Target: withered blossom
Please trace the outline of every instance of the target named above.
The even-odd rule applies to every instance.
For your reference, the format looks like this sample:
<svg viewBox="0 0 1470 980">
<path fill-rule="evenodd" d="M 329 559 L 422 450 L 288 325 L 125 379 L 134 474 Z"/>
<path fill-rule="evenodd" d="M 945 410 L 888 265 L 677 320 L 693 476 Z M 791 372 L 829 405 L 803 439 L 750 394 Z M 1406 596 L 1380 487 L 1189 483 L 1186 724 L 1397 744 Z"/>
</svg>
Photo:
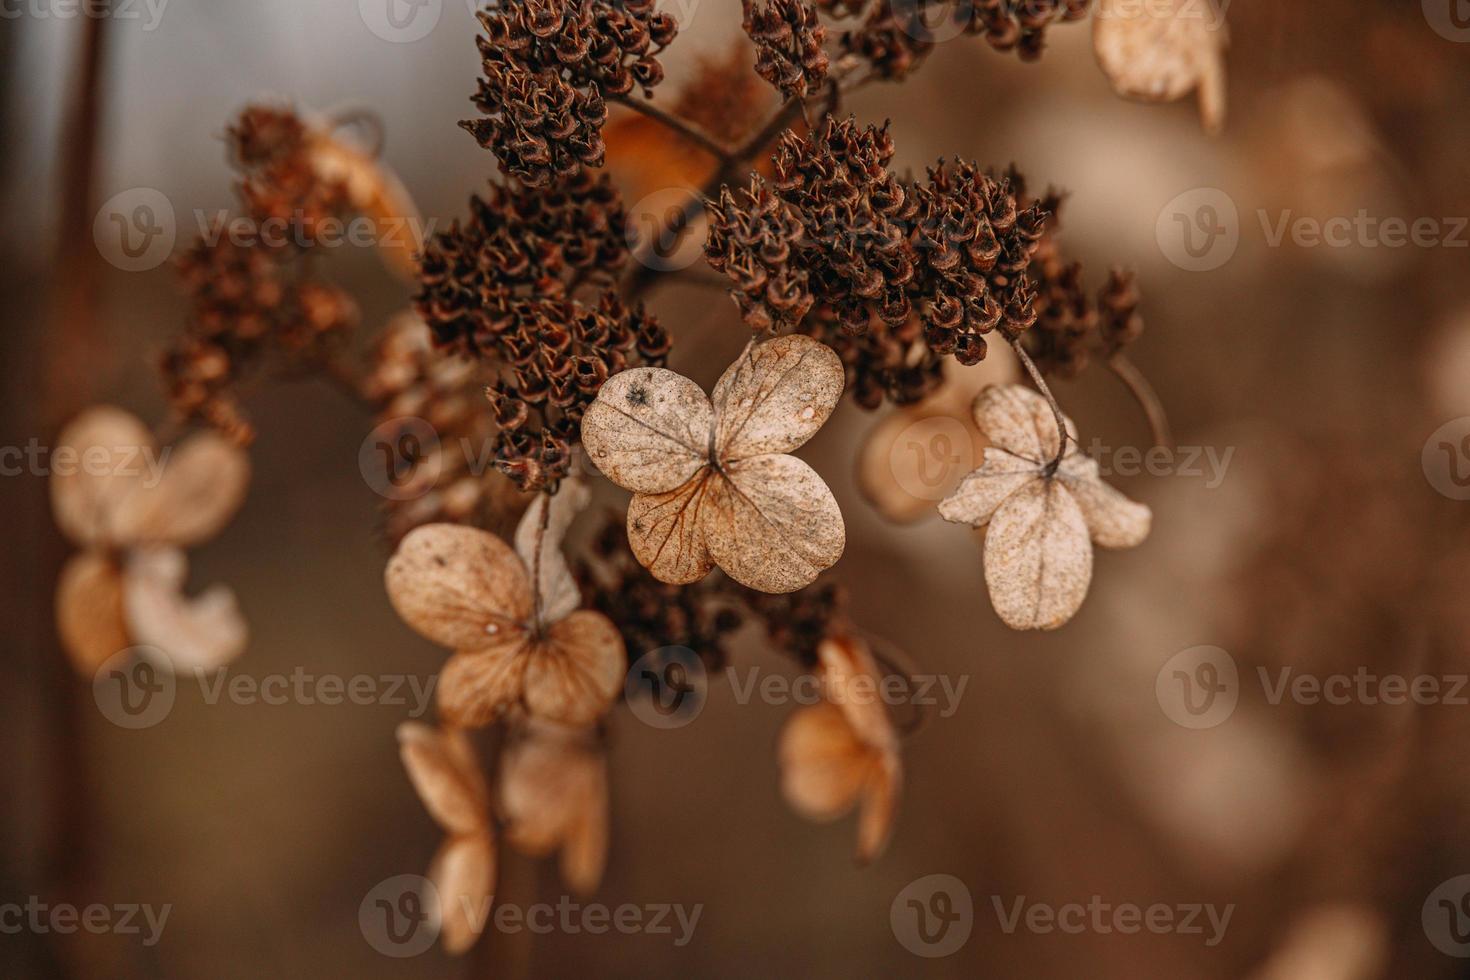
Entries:
<svg viewBox="0 0 1470 980">
<path fill-rule="evenodd" d="M 187 565 L 182 550 L 213 538 L 240 508 L 249 480 L 249 462 L 244 452 L 211 431 L 189 437 L 169 454 L 162 454 L 148 429 L 135 417 L 117 407 L 99 406 L 86 411 L 65 428 L 56 442 L 85 464 L 52 473 L 50 488 L 54 516 L 65 537 L 85 550 L 68 560 L 57 583 L 57 624 L 63 644 L 79 674 L 89 680 L 111 656 L 137 644 L 155 646 L 168 655 L 164 667 L 207 670 L 233 660 L 246 646 L 246 626 L 227 587 L 216 586 L 193 600 L 182 594 Z"/>
<path fill-rule="evenodd" d="M 1140 100 L 1165 102 L 1177 100 L 1197 90 L 1202 123 L 1209 133 L 1218 133 L 1224 125 L 1227 98 L 1224 53 L 1229 40 L 1223 14 L 1210 5 L 1178 0 L 1141 4 L 1128 0 L 1101 0 L 1094 22 L 1094 50 L 1098 62 L 1119 94 Z"/>
<path fill-rule="evenodd" d="M 489 792 L 475 749 L 464 731 L 453 728 L 436 728 L 408 721 L 399 726 L 397 733 L 402 763 L 426 809 L 446 835 L 431 864 L 428 877 L 439 899 L 436 915 L 443 947 L 451 954 L 461 954 L 473 946 L 488 919 L 496 881 L 497 845 L 489 808 Z"/>
<path fill-rule="evenodd" d="M 859 810 L 857 858 L 862 863 L 870 862 L 882 853 L 891 834 L 902 778 L 897 736 L 880 695 L 881 673 L 865 643 L 851 636 L 839 635 L 825 639 L 818 647 L 819 670 L 824 702 L 795 711 L 782 731 L 778 750 L 783 795 L 792 807 L 810 820 L 833 821 L 857 806 Z"/>
<path fill-rule="evenodd" d="M 1057 461 L 1061 436 L 1054 412 L 1045 398 L 1028 388 L 1012 385 L 988 388 L 977 397 L 973 411 L 977 425 L 993 445 L 985 450 L 983 465 L 964 479 L 955 493 L 940 504 L 940 515 L 949 521 L 987 527 L 984 550 L 985 577 L 993 604 L 1002 621 L 1016 630 L 1054 630 L 1072 619 L 1085 598 L 1092 579 L 1093 543 L 1106 548 L 1133 548 L 1149 534 L 1151 513 L 1148 507 L 1131 501 L 1101 481 L 1097 462 L 1081 453 L 1074 425 L 1068 419 L 1065 451 Z"/>
<path fill-rule="evenodd" d="M 756 46 L 755 72 L 789 98 L 803 98 L 820 87 L 827 76 L 829 59 L 824 47 L 826 30 L 820 19 L 817 8 L 806 0 L 742 0 L 742 28 Z"/>
<path fill-rule="evenodd" d="M 594 892 L 601 880 L 607 859 L 609 828 L 608 778 L 605 752 L 597 732 L 532 721 L 514 735 L 500 757 L 498 796 L 507 844 L 533 857 L 544 857 L 559 851 L 562 878 L 572 890 L 584 895 Z"/>
<path fill-rule="evenodd" d="M 628 508 L 628 536 L 635 556 L 662 581 L 680 585 L 701 580 L 716 564 L 739 583 L 764 592 L 790 592 L 805 586 L 840 558 L 846 541 L 842 515 L 829 488 L 809 465 L 788 453 L 810 440 L 830 416 L 844 388 L 841 366 L 832 350 L 807 337 L 792 334 L 758 345 L 752 343 L 723 374 L 710 398 L 691 380 L 663 368 L 636 368 L 615 376 L 604 386 L 584 418 L 583 437 L 591 462 L 615 483 L 636 493 Z"/>
<path fill-rule="evenodd" d="M 576 481 L 564 481 L 554 497 L 539 495 L 517 529 L 515 551 L 495 536 L 477 528 L 435 523 L 414 529 L 403 539 L 386 569 L 385 582 L 392 605 L 408 625 L 427 638 L 455 652 L 441 672 L 437 692 L 439 713 L 452 725 L 481 728 L 516 708 L 531 716 L 575 726 L 591 725 L 608 710 L 621 690 L 626 666 L 623 640 L 612 623 L 600 613 L 576 609 L 582 599 L 560 552 L 561 536 L 572 515 L 585 504 L 587 489 Z"/>
</svg>

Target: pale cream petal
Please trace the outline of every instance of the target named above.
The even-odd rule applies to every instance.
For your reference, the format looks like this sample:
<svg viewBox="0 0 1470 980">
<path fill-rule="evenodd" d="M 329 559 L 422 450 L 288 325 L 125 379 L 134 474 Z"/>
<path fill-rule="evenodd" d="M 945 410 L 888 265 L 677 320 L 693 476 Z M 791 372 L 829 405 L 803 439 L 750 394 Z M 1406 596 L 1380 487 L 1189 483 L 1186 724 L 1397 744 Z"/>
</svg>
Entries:
<svg viewBox="0 0 1470 980">
<path fill-rule="evenodd" d="M 124 410 L 110 406 L 98 406 L 84 411 L 61 431 L 51 457 L 52 470 L 49 485 L 54 515 L 60 530 L 73 542 L 83 545 L 116 545 L 126 543 L 119 538 L 115 517 L 119 506 L 147 479 L 151 466 L 158 466 L 158 455 L 152 435 L 142 422 Z"/>
<path fill-rule="evenodd" d="M 940 503 L 938 512 L 945 520 L 979 527 L 990 521 L 995 511 L 1007 497 L 1028 483 L 1040 478 L 1040 468 L 1037 463 L 998 449 L 987 449 L 982 466 L 964 478 L 955 493 Z"/>
<path fill-rule="evenodd" d="M 245 451 L 214 432 L 203 432 L 168 450 L 161 476 L 144 479 L 137 490 L 119 504 L 115 520 L 119 537 L 131 544 L 193 546 L 213 538 L 233 518 L 245 499 L 250 477 L 249 457 Z"/>
<path fill-rule="evenodd" d="M 341 182 L 345 187 L 353 209 L 376 220 L 376 245 L 384 265 L 406 282 L 417 284 L 419 271 L 416 257 L 423 247 L 424 222 L 412 197 L 399 178 L 379 160 L 338 138 L 329 129 L 312 129 L 308 145 L 312 169 L 324 181 Z"/>
<path fill-rule="evenodd" d="M 1093 542 L 1104 548 L 1130 548 L 1141 544 L 1148 536 L 1151 525 L 1151 510 L 1145 505 L 1134 502 L 1101 480 L 1096 461 L 1079 454 L 1064 460 L 1056 475 L 1076 500 L 1089 529 Z"/>
<path fill-rule="evenodd" d="M 838 635 L 823 640 L 818 646 L 823 692 L 827 700 L 839 707 L 858 738 L 877 748 L 891 751 L 897 744 L 897 738 L 881 695 L 881 682 L 884 677 L 865 642 L 850 635 Z"/>
<path fill-rule="evenodd" d="M 688 584 L 702 579 L 714 565 L 704 538 L 700 522 L 704 511 L 712 506 L 710 471 L 702 470 L 682 486 L 670 492 L 656 495 L 636 495 L 630 503 L 627 515 L 627 530 L 630 547 L 637 560 L 661 581 L 671 584 Z"/>
<path fill-rule="evenodd" d="M 710 401 L 695 383 L 667 369 L 643 367 L 622 371 L 605 382 L 583 419 L 580 432 L 592 463 L 614 483 L 637 493 L 656 494 L 669 492 L 688 482 L 709 460 L 712 417 Z"/>
<path fill-rule="evenodd" d="M 534 576 L 539 564 L 539 581 L 537 591 L 539 620 L 545 624 L 557 622 L 581 606 L 581 594 L 561 547 L 569 527 L 590 500 L 590 492 L 584 480 L 572 475 L 562 480 L 555 495 L 538 494 L 520 521 L 515 534 L 515 548 L 525 567 Z"/>
<path fill-rule="evenodd" d="M 532 645 L 525 673 L 525 703 L 532 716 L 574 726 L 590 725 L 607 712 L 623 688 L 627 665 L 624 642 L 614 624 L 601 613 L 584 610 L 575 612 L 551 627 L 544 641 Z"/>
<path fill-rule="evenodd" d="M 839 708 L 826 702 L 799 709 L 791 715 L 781 733 L 778 749 L 782 792 L 789 805 L 805 818 L 824 821 L 836 819 L 851 808 L 865 784 L 869 749 L 858 739 Z"/>
<path fill-rule="evenodd" d="M 504 642 L 507 637 L 518 637 L 531 617 L 533 602 L 528 572 L 513 550 L 497 537 L 482 530 L 451 524 L 433 524 L 419 527 L 405 536 L 386 568 L 385 581 L 391 604 L 407 624 L 432 641 L 451 649 L 472 650 Z"/>
<path fill-rule="evenodd" d="M 809 441 L 830 416 L 843 393 L 845 378 L 842 362 L 832 349 L 807 335 L 787 335 L 750 347 L 727 369 L 715 387 L 712 398 L 715 409 L 715 445 L 718 458 L 726 462 L 772 453 L 787 453 Z"/>
<path fill-rule="evenodd" d="M 868 779 L 862 790 L 858 824 L 858 860 L 866 864 L 876 859 L 885 849 L 892 832 L 901 782 L 901 767 L 895 753 L 886 753 L 873 760 Z"/>
<path fill-rule="evenodd" d="M 518 630 L 496 640 L 496 646 L 456 653 L 448 661 L 439 676 L 436 695 L 440 715 L 449 724 L 466 728 L 480 728 L 495 720 L 509 707 L 520 700 L 525 688 L 528 638 Z"/>
<path fill-rule="evenodd" d="M 1195 0 L 1151 0 L 1147 4 L 1129 0 L 1102 0 L 1094 17 L 1094 50 L 1097 61 L 1119 95 L 1147 101 L 1174 101 L 1199 87 L 1202 114 L 1207 129 L 1217 132 L 1223 122 L 1225 104 L 1223 51 L 1229 40 L 1221 11 Z"/>
<path fill-rule="evenodd" d="M 1072 618 L 1086 596 L 1092 574 L 1092 549 L 1082 512 L 1069 492 L 1057 480 L 1037 480 L 1008 497 L 989 524 L 984 551 L 985 576 L 994 607 L 1004 623 L 1016 630 L 1056 629 Z"/>
<path fill-rule="evenodd" d="M 56 623 L 64 649 L 79 675 L 90 681 L 108 658 L 133 645 L 126 625 L 121 571 L 114 562 L 97 552 L 84 552 L 69 559 L 59 576 L 56 599 Z"/>
<path fill-rule="evenodd" d="M 736 582 L 767 593 L 787 593 L 802 588 L 839 560 L 845 548 L 845 524 L 834 496 L 818 474 L 804 462 L 788 455 L 763 455 L 728 464 L 723 477 L 711 477 L 712 498 L 699 517 L 705 543 L 715 562 Z"/>
<path fill-rule="evenodd" d="M 440 940 L 447 952 L 457 955 L 471 949 L 489 919 L 496 873 L 496 856 L 493 838 L 487 830 L 476 834 L 452 837 L 446 840 L 435 857 L 428 876 L 439 896 Z"/>
<path fill-rule="evenodd" d="M 473 748 L 463 731 L 438 729 L 416 722 L 404 722 L 397 730 L 401 759 L 419 797 L 435 821 L 451 834 L 472 834 L 489 826 L 488 797 L 482 772 L 473 762 Z"/>
<path fill-rule="evenodd" d="M 188 571 L 187 557 L 177 548 L 151 548 L 134 551 L 128 562 L 124 579 L 124 604 L 129 629 L 135 643 L 158 648 L 167 655 L 166 661 L 176 672 L 216 670 L 240 656 L 248 644 L 248 627 L 231 589 L 216 584 L 193 599 L 183 593 Z"/>
<path fill-rule="evenodd" d="M 1037 463 L 1047 462 L 1056 456 L 1059 432 L 1054 412 L 1045 398 L 1036 391 L 1020 385 L 990 386 L 978 395 L 972 410 L 979 428 L 998 448 Z M 1074 424 L 1068 418 L 1067 425 L 1073 447 L 1077 444 L 1077 432 Z"/>
<path fill-rule="evenodd" d="M 541 858 L 560 848 L 563 877 L 572 889 L 583 894 L 593 891 L 599 883 L 606 860 L 608 809 L 606 759 L 593 731 L 532 722 L 529 735 L 513 743 L 501 756 L 500 800 L 508 841 L 520 851 Z"/>
</svg>

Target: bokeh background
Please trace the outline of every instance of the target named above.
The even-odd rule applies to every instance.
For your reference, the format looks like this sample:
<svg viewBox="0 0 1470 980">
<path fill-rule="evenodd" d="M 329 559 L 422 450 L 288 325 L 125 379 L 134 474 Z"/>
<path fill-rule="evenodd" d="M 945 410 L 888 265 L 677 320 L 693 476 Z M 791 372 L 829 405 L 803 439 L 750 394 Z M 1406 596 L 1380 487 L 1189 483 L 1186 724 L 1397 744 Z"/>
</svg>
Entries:
<svg viewBox="0 0 1470 980">
<path fill-rule="evenodd" d="M 945 42 L 910 83 L 864 89 L 845 106 L 865 121 L 891 120 L 902 167 L 962 154 L 1069 190 L 1061 242 L 1097 285 L 1113 263 L 1138 271 L 1148 332 L 1131 352 L 1167 404 L 1178 445 L 1232 453 L 1222 480 L 1172 471 L 1113 480 L 1156 512 L 1153 537 L 1136 551 L 1102 555 L 1082 614 L 1054 635 L 1016 635 L 1000 625 L 986 600 L 976 537 L 934 519 L 901 528 L 883 521 L 858 493 L 855 458 L 876 418 L 847 403 L 803 454 L 833 485 L 849 525 L 849 552 L 831 574 L 849 589 L 859 621 L 924 671 L 968 681 L 956 713 L 931 719 L 904 745 L 905 787 L 894 841 L 873 867 L 854 866 L 852 821 L 822 827 L 801 821 L 780 799 L 773 748 L 789 706 L 738 701 L 723 682 L 693 725 L 660 732 L 622 708 L 612 716 L 612 860 L 595 902 L 703 904 L 692 942 L 647 935 L 496 935 L 470 959 L 382 957 L 362 937 L 357 907 L 375 883 L 425 868 L 440 838 L 401 770 L 393 734 L 406 706 L 209 705 L 188 685 L 164 724 L 135 733 L 112 726 L 63 666 L 51 626 L 54 576 L 67 549 L 51 526 L 43 477 L 0 478 L 8 541 L 0 567 L 5 656 L 0 660 L 1 900 L 171 904 L 161 942 L 144 948 L 135 936 L 0 934 L 0 972 L 9 977 L 873 976 L 1378 978 L 1466 976 L 1465 962 L 1436 948 L 1437 886 L 1470 870 L 1470 707 L 1270 701 L 1256 671 L 1452 677 L 1470 672 L 1470 503 L 1448 497 L 1423 456 L 1432 434 L 1470 411 L 1470 236 L 1452 219 L 1470 214 L 1470 38 L 1442 2 L 1230 3 L 1229 118 L 1220 137 L 1205 135 L 1192 101 L 1150 106 L 1117 99 L 1094 62 L 1089 24 L 1056 27 L 1042 61 L 1026 65 L 971 38 Z M 0 290 L 3 444 L 46 443 L 80 406 L 109 400 L 156 420 L 165 410 L 153 363 L 184 315 L 169 267 L 127 274 L 100 260 L 90 229 L 100 203 L 127 188 L 157 188 L 183 213 L 233 205 L 221 131 L 245 101 L 267 95 L 317 109 L 360 103 L 384 120 L 386 157 L 428 216 L 447 223 L 495 166 L 460 128 L 478 68 L 470 7 L 452 0 L 424 39 L 392 44 L 370 32 L 354 0 L 176 0 L 101 29 L 15 5 L 0 23 Z M 221 537 L 194 555 L 194 582 L 230 582 L 252 624 L 252 646 L 236 673 L 434 674 L 442 654 L 398 622 L 384 596 L 380 503 L 356 465 L 369 418 L 323 383 L 268 386 L 252 396 L 254 483 L 245 509 Z M 1233 904 L 1223 942 L 1194 934 L 1004 931 L 994 908 L 1026 903 Z M 732 305 L 704 288 L 670 284 L 651 300 L 676 339 L 671 365 L 708 386 L 747 339 Z M 908 884 L 929 874 L 955 875 L 973 897 L 973 934 L 957 953 L 930 960 L 907 950 L 890 926 L 890 905 Z M 1155 682 L 1175 654 L 1203 644 L 1225 649 L 1239 669 L 1239 705 L 1218 725 L 1194 730 L 1173 722 Z M 1272 245 L 1260 218 L 1354 216 L 1434 218 L 1449 241 L 1430 247 Z M 1220 267 L 1200 273 L 1176 265 L 1170 203 L 1203 187 L 1221 191 L 1237 208 L 1238 247 Z M 1088 442 L 1148 448 L 1146 423 L 1117 380 L 1096 369 L 1057 391 Z M 741 38 L 734 0 L 686 3 L 661 96 Z M 341 249 L 326 273 L 360 299 L 369 331 L 405 305 L 408 293 L 367 249 Z M 505 855 L 498 897 L 525 905 L 562 895 L 553 865 Z M 93 147 L 68 138 L 90 43 L 101 43 Z M 751 632 L 735 663 L 790 673 Z M 96 159 L 90 193 L 77 198 L 77 160 Z M 612 161 L 636 179 L 640 160 Z"/>
</svg>

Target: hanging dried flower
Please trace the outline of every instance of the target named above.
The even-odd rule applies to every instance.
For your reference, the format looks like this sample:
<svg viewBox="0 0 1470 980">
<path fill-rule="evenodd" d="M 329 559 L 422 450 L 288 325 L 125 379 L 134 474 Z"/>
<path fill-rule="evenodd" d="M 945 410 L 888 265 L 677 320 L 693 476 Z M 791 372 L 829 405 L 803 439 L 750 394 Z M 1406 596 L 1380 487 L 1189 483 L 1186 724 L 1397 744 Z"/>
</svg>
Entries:
<svg viewBox="0 0 1470 980">
<path fill-rule="evenodd" d="M 824 703 L 795 711 L 781 733 L 779 749 L 783 794 L 790 805 L 808 819 L 824 821 L 837 819 L 857 805 L 859 809 L 857 858 L 863 864 L 882 854 L 891 833 L 902 776 L 897 737 L 879 694 L 882 675 L 865 644 L 853 637 L 841 635 L 823 640 L 818 649 Z"/>
<path fill-rule="evenodd" d="M 1056 464 L 1060 435 L 1054 414 L 1046 399 L 1029 388 L 1014 386 L 986 388 L 974 403 L 976 425 L 994 445 L 985 451 L 985 463 L 963 481 L 957 491 L 939 506 L 945 520 L 987 527 L 984 558 L 986 582 L 997 613 L 1013 630 L 1056 629 L 1070 620 L 1084 601 L 1092 578 L 1093 542 L 1105 548 L 1131 548 L 1141 543 L 1150 531 L 1151 513 L 1147 507 L 1133 502 L 1100 481 L 1098 463 L 1080 452 L 1074 426 L 1068 419 L 1067 451 Z"/>
<path fill-rule="evenodd" d="M 402 762 L 423 804 L 447 836 L 432 861 L 429 876 L 439 900 L 437 912 L 441 942 L 450 954 L 459 955 L 473 946 L 488 919 L 496 880 L 497 848 L 489 811 L 489 794 L 477 755 L 464 731 L 451 728 L 438 729 L 410 721 L 399 726 L 397 734 Z"/>
<path fill-rule="evenodd" d="M 385 570 L 388 597 L 404 621 L 427 639 L 456 651 L 441 673 L 437 693 L 439 711 L 452 725 L 482 728 L 511 709 L 521 708 L 534 717 L 576 726 L 591 724 L 607 711 L 621 690 L 626 666 L 623 642 L 612 623 L 600 613 L 576 609 L 582 599 L 560 552 L 560 539 L 572 517 L 586 502 L 586 488 L 574 481 L 564 481 L 555 497 L 539 496 L 517 529 L 515 551 L 487 531 L 439 523 L 417 528 L 404 538 Z"/>
<path fill-rule="evenodd" d="M 562 877 L 569 887 L 581 895 L 595 891 L 602 878 L 608 851 L 608 780 L 605 753 L 595 732 L 533 721 L 516 735 L 500 757 L 499 800 L 508 844 L 536 858 L 560 851 Z"/>
<path fill-rule="evenodd" d="M 1226 86 L 1224 51 L 1229 39 L 1222 14 L 1212 4 L 1178 0 L 1141 4 L 1126 0 L 1102 0 L 1094 20 L 1094 54 L 1119 95 L 1149 101 L 1167 102 L 1177 100 L 1197 89 L 1203 126 L 1209 133 L 1218 133 L 1223 126 L 1226 112 Z"/>
<path fill-rule="evenodd" d="M 841 557 L 846 538 L 841 513 L 827 485 L 805 462 L 787 454 L 810 439 L 830 415 L 842 393 L 842 368 L 832 350 L 807 337 L 792 335 L 749 347 L 717 382 L 712 401 L 689 379 L 662 368 L 636 368 L 615 376 L 604 386 L 584 419 L 583 438 L 592 461 L 613 482 L 636 493 L 628 509 L 628 534 L 635 556 L 661 580 L 675 585 L 698 581 L 717 565 L 739 583 L 767 593 L 791 592 L 804 586 Z"/>
<path fill-rule="evenodd" d="M 182 595 L 187 563 L 180 549 L 195 546 L 215 536 L 241 506 L 250 477 L 246 454 L 212 432 L 192 436 L 170 454 L 160 452 L 146 426 L 122 409 L 99 405 L 78 416 L 58 437 L 57 450 L 79 461 L 77 466 L 52 473 L 50 488 L 54 516 L 65 537 L 85 549 L 63 568 L 57 590 L 57 622 L 62 641 L 78 673 L 89 680 L 107 659 L 130 646 L 147 643 L 167 653 L 166 667 L 209 670 L 236 658 L 246 645 L 246 627 L 228 590 L 219 585 L 194 600 Z"/>
</svg>

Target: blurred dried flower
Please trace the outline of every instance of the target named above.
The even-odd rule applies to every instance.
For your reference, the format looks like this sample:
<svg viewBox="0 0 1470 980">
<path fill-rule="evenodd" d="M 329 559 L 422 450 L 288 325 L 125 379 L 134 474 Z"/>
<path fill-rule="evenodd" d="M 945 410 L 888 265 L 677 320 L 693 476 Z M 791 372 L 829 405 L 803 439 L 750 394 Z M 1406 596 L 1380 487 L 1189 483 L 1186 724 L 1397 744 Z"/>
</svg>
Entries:
<svg viewBox="0 0 1470 980">
<path fill-rule="evenodd" d="M 496 880 L 497 848 L 489 811 L 489 794 L 477 755 L 464 731 L 451 728 L 438 729 L 419 723 L 405 722 L 397 730 L 401 760 L 425 808 L 447 835 L 432 862 L 429 877 L 439 897 L 438 919 L 442 944 L 450 954 L 459 955 L 473 946 L 488 919 Z"/>
<path fill-rule="evenodd" d="M 499 800 L 508 844 L 536 858 L 560 850 L 562 878 L 579 895 L 594 892 L 602 878 L 608 851 L 608 779 L 605 752 L 595 732 L 532 721 L 514 737 L 502 753 L 499 780 Z"/>
<path fill-rule="evenodd" d="M 857 856 L 865 864 L 882 853 L 891 833 L 901 779 L 897 737 L 879 694 L 882 675 L 864 643 L 848 635 L 826 638 L 817 649 L 825 703 L 796 710 L 782 731 L 779 747 L 783 794 L 792 807 L 809 819 L 826 821 L 836 819 L 858 804 L 860 808 Z"/>
<path fill-rule="evenodd" d="M 1174 101 L 1197 89 L 1203 126 L 1209 133 L 1218 133 L 1223 126 L 1226 112 L 1226 78 L 1223 52 L 1229 40 L 1223 13 L 1212 4 L 1178 0 L 1141 4 L 1128 0 L 1102 0 L 1094 20 L 1094 49 L 1098 62 L 1120 95 L 1148 101 Z"/>
<path fill-rule="evenodd" d="M 516 537 L 519 554 L 493 535 L 473 528 L 438 523 L 417 528 L 403 539 L 384 573 L 390 600 L 405 622 L 428 639 L 456 651 L 441 673 L 437 694 L 440 713 L 453 725 L 480 728 L 518 705 L 534 717 L 576 726 L 591 724 L 607 711 L 621 690 L 626 665 L 623 641 L 613 624 L 601 613 L 575 609 L 581 598 L 560 554 L 560 531 L 586 499 L 575 482 L 566 481 L 548 506 L 544 494 L 524 516 Z M 541 582 L 532 581 L 539 569 Z"/>
<path fill-rule="evenodd" d="M 792 335 L 749 347 L 718 381 L 711 400 L 689 379 L 662 368 L 636 368 L 613 377 L 603 388 L 584 419 L 583 437 L 592 462 L 613 482 L 636 493 L 628 509 L 628 532 L 634 555 L 662 581 L 677 585 L 697 581 L 717 565 L 739 583 L 764 592 L 789 592 L 808 584 L 840 558 L 846 541 L 842 517 L 829 488 L 805 462 L 786 454 L 809 440 L 830 415 L 842 393 L 842 368 L 832 350 L 804 336 Z"/>
<path fill-rule="evenodd" d="M 1025 387 L 988 387 L 977 399 L 973 410 L 978 427 L 995 445 L 985 450 L 985 460 L 940 507 L 940 514 L 948 521 L 988 527 L 985 542 L 985 578 L 999 617 L 1014 630 L 1056 629 L 1071 619 L 1084 601 L 1092 577 L 1092 543 L 1111 549 L 1137 546 L 1147 536 L 1152 518 L 1148 508 L 1130 500 L 1100 481 L 1098 463 L 1079 452 L 1074 426 L 1067 420 L 1069 451 L 1056 463 L 1061 438 L 1053 411 L 1045 398 Z"/>
<path fill-rule="evenodd" d="M 85 549 L 66 564 L 57 585 L 57 625 L 65 647 L 79 673 L 88 680 L 109 657 L 136 643 L 154 644 L 168 654 L 172 667 L 208 669 L 234 658 L 244 649 L 246 630 L 230 593 L 218 585 L 196 601 L 182 596 L 186 564 L 177 549 L 197 545 L 215 536 L 241 506 L 249 480 L 249 462 L 244 452 L 209 431 L 186 439 L 175 451 L 160 451 L 148 429 L 135 416 L 115 407 L 97 406 L 82 413 L 58 435 L 57 452 L 70 454 L 79 465 L 55 471 L 49 483 L 55 522 L 69 540 Z"/>
</svg>

